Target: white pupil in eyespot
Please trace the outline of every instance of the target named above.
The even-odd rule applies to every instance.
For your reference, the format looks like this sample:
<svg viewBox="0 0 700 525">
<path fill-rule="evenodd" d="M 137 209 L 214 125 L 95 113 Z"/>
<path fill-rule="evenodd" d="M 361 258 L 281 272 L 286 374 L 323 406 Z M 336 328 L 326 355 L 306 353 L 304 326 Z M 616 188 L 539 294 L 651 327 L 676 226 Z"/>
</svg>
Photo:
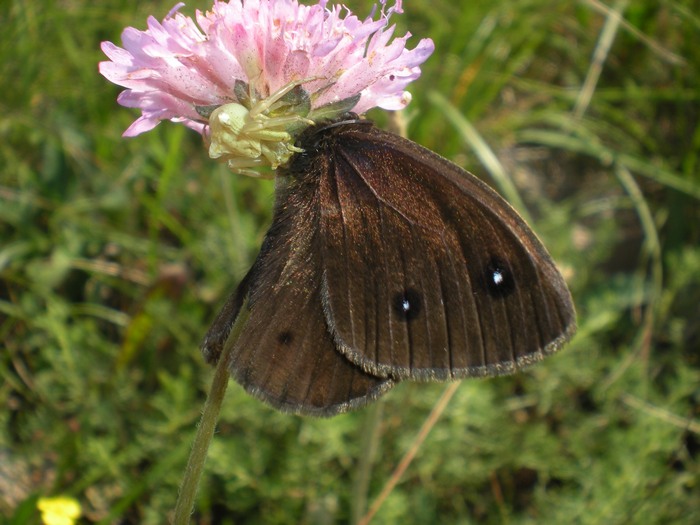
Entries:
<svg viewBox="0 0 700 525">
<path fill-rule="evenodd" d="M 499 270 L 497 270 L 493 272 L 493 281 L 495 285 L 499 285 L 503 283 L 504 279 L 502 272 Z"/>
<path fill-rule="evenodd" d="M 408 312 L 410 310 L 411 306 L 409 301 L 407 300 L 409 299 L 404 299 L 402 303 L 402 307 L 404 312 Z"/>
</svg>

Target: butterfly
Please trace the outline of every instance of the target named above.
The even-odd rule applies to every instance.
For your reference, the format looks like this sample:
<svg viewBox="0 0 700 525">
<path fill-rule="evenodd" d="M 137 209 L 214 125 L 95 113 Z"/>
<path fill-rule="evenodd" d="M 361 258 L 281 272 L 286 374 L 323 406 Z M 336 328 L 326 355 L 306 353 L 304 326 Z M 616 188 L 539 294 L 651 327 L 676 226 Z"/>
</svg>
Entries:
<svg viewBox="0 0 700 525">
<path fill-rule="evenodd" d="M 213 323 L 201 346 L 206 361 L 217 363 L 234 323 L 241 326 L 230 355 L 230 375 L 252 395 L 283 411 L 305 415 L 330 416 L 361 407 L 382 395 L 401 380 L 436 381 L 510 374 L 560 349 L 576 330 L 575 308 L 565 281 L 541 242 L 514 209 L 484 182 L 449 161 L 411 141 L 378 128 L 369 121 L 348 113 L 336 121 L 312 126 L 301 135 L 296 145 L 301 150 L 278 172 L 273 220 L 256 260 Z"/>
</svg>

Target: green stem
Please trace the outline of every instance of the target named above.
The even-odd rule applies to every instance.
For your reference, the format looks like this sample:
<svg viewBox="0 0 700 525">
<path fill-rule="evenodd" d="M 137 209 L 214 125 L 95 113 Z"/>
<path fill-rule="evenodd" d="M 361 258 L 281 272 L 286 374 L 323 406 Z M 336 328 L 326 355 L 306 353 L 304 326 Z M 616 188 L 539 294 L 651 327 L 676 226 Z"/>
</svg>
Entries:
<svg viewBox="0 0 700 525">
<path fill-rule="evenodd" d="M 408 451 L 397 466 L 381 492 L 367 512 L 359 521 L 356 525 L 368 525 L 395 487 L 408 467 L 415 457 L 422 444 L 447 406 L 447 405 L 459 387 L 460 382 L 455 381 L 447 387 L 435 405 L 426 419 Z"/>
<path fill-rule="evenodd" d="M 381 424 L 383 419 L 383 410 L 384 404 L 381 399 L 374 404 L 370 406 L 366 409 L 366 420 L 363 429 L 360 447 L 361 452 L 356 472 L 356 476 L 353 485 L 353 494 L 351 506 L 351 519 L 350 523 L 357 524 L 366 511 L 367 500 L 372 470 L 376 457 L 379 448 Z"/>
<path fill-rule="evenodd" d="M 229 366 L 231 359 L 233 347 L 241 332 L 247 317 L 241 313 L 237 317 L 218 362 L 208 397 L 205 403 L 203 411 L 180 489 L 174 513 L 173 525 L 188 525 L 194 507 L 194 503 L 210 443 L 215 429 L 223 399 L 228 385 L 229 375 Z M 240 311 L 245 311 L 245 303 Z"/>
</svg>

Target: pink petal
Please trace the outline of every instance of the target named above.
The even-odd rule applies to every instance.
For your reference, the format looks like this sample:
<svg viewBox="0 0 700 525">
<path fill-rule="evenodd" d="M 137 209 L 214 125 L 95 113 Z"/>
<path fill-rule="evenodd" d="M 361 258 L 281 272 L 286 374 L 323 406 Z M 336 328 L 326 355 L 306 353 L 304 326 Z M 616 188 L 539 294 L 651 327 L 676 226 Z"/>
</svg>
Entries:
<svg viewBox="0 0 700 525">
<path fill-rule="evenodd" d="M 232 0 L 215 2 L 209 12 L 196 11 L 195 20 L 178 12 L 183 4 L 179 2 L 162 22 L 149 16 L 145 32 L 129 27 L 122 32 L 122 47 L 103 41 L 101 48 L 109 60 L 99 63 L 99 72 L 112 82 L 127 88 L 118 99 L 120 104 L 141 109 L 142 114 L 124 134 L 133 136 L 153 128 L 161 120 L 180 122 L 202 133 L 206 133 L 206 124 L 193 108 L 197 105 L 216 105 L 233 101 L 236 81 L 243 81 L 261 96 L 267 96 L 293 81 L 318 77 L 322 79 L 304 83 L 315 107 L 362 94 L 354 110 L 360 113 L 377 106 L 387 109 L 401 109 L 411 100 L 404 88 L 420 75 L 420 66 L 434 50 L 432 41 L 423 38 L 413 50 L 405 47 L 410 34 L 392 40 L 396 26 L 389 25 L 390 15 L 403 12 L 400 0 L 387 8 L 387 0 L 380 0 L 378 16 L 361 20 L 347 9 L 321 0 L 309 7 L 294 0 Z"/>
</svg>

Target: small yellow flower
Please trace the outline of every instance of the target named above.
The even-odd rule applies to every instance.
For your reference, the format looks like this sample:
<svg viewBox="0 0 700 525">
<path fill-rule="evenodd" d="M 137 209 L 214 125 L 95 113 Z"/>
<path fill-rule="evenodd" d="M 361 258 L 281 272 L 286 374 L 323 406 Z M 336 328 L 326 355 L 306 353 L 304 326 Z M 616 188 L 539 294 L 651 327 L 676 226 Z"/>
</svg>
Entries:
<svg viewBox="0 0 700 525">
<path fill-rule="evenodd" d="M 38 509 L 41 511 L 42 521 L 43 525 L 74 525 L 81 514 L 81 510 L 79 502 L 73 498 L 61 496 L 46 498 L 40 498 L 37 504 Z"/>
</svg>

